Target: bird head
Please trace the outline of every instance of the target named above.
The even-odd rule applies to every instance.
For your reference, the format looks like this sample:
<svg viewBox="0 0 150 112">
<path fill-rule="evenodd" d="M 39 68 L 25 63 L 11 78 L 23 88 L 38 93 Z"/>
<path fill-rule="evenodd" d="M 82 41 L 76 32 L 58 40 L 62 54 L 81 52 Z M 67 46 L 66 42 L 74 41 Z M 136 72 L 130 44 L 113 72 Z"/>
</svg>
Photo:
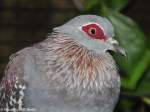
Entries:
<svg viewBox="0 0 150 112">
<path fill-rule="evenodd" d="M 54 33 L 59 33 L 65 36 L 67 36 L 71 38 L 78 43 L 83 46 L 89 49 L 90 50 L 94 51 L 97 53 L 101 53 L 106 52 L 110 50 L 111 51 L 117 52 L 125 56 L 126 56 L 126 54 L 125 50 L 121 47 L 119 45 L 118 41 L 113 38 L 114 36 L 114 29 L 112 25 L 109 21 L 109 20 L 103 17 L 98 16 L 94 15 L 80 15 L 82 16 L 78 16 L 70 20 L 70 21 L 63 25 L 55 28 L 53 29 Z"/>
</svg>

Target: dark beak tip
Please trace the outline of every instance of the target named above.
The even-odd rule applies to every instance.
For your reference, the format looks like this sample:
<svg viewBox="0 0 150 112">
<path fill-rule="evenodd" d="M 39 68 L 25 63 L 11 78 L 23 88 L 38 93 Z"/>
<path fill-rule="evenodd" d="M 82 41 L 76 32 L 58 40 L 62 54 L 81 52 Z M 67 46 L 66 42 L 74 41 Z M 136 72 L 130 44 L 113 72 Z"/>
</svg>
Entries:
<svg viewBox="0 0 150 112">
<path fill-rule="evenodd" d="M 126 51 L 124 49 L 122 53 L 121 51 L 120 53 L 126 60 L 128 60 L 128 55 Z"/>
</svg>

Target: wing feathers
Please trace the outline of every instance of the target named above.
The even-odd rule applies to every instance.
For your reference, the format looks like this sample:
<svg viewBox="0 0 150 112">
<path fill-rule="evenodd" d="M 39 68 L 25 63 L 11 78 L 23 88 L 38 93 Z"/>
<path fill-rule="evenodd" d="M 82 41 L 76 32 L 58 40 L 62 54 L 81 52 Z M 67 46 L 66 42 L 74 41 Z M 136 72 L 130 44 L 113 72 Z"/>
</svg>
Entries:
<svg viewBox="0 0 150 112">
<path fill-rule="evenodd" d="M 24 107 L 23 106 L 24 90 L 26 89 L 25 83 L 23 79 L 22 78 L 24 74 L 23 65 L 24 67 L 24 62 L 26 54 L 30 51 L 30 47 L 28 48 L 26 48 L 10 56 L 10 60 L 5 70 L 5 75 L 2 80 L 0 84 L 0 111 L 7 111 L 7 110 L 11 111 L 11 109 L 16 109 L 20 110 Z"/>
</svg>

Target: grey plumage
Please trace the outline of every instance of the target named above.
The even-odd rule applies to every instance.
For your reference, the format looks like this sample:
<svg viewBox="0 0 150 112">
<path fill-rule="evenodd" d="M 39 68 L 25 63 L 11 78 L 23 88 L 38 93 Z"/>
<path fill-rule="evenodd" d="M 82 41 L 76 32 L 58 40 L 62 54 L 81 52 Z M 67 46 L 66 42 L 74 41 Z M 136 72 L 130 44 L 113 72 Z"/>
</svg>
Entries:
<svg viewBox="0 0 150 112">
<path fill-rule="evenodd" d="M 4 111 L 11 110 L 15 112 L 15 109 L 27 111 L 48 112 L 112 112 L 117 102 L 120 91 L 120 79 L 115 62 L 112 57 L 106 50 L 112 50 L 117 51 L 113 44 L 119 44 L 116 42 L 110 41 L 114 35 L 112 26 L 110 22 L 106 19 L 98 16 L 92 15 L 82 15 L 84 16 L 79 16 L 73 19 L 69 22 L 59 27 L 55 28 L 53 33 L 44 41 L 22 50 L 11 56 L 10 61 L 5 71 L 5 76 L 2 81 L 0 85 L 0 109 Z M 80 31 L 80 27 L 84 24 L 90 23 L 94 22 L 102 26 L 105 33 L 108 37 L 108 41 L 105 42 L 100 40 L 87 38 L 89 36 L 84 33 Z M 124 54 L 123 49 L 119 48 L 119 52 Z"/>
</svg>

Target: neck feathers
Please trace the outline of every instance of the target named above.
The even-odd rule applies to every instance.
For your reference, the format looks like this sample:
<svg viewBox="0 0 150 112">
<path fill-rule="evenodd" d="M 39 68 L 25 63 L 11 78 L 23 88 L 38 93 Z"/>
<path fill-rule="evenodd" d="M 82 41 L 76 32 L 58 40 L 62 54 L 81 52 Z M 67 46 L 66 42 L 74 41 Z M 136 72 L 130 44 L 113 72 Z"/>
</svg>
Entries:
<svg viewBox="0 0 150 112">
<path fill-rule="evenodd" d="M 45 48 L 49 49 L 46 56 L 49 60 L 49 65 L 52 65 L 54 69 L 53 70 L 53 75 L 51 74 L 52 72 L 49 68 L 48 75 L 51 79 L 49 80 L 58 80 L 58 82 L 63 83 L 64 83 L 71 88 L 80 88 L 80 87 L 88 89 L 94 89 L 98 90 L 109 86 L 113 86 L 115 82 L 117 84 L 119 80 L 117 73 L 117 69 L 115 65 L 115 63 L 111 55 L 107 54 L 109 53 L 98 54 L 93 51 L 88 50 L 88 49 L 81 45 L 80 45 L 73 40 L 68 37 L 59 37 L 51 39 L 50 38 L 51 42 L 50 44 L 48 38 L 47 41 L 49 47 Z"/>
</svg>

